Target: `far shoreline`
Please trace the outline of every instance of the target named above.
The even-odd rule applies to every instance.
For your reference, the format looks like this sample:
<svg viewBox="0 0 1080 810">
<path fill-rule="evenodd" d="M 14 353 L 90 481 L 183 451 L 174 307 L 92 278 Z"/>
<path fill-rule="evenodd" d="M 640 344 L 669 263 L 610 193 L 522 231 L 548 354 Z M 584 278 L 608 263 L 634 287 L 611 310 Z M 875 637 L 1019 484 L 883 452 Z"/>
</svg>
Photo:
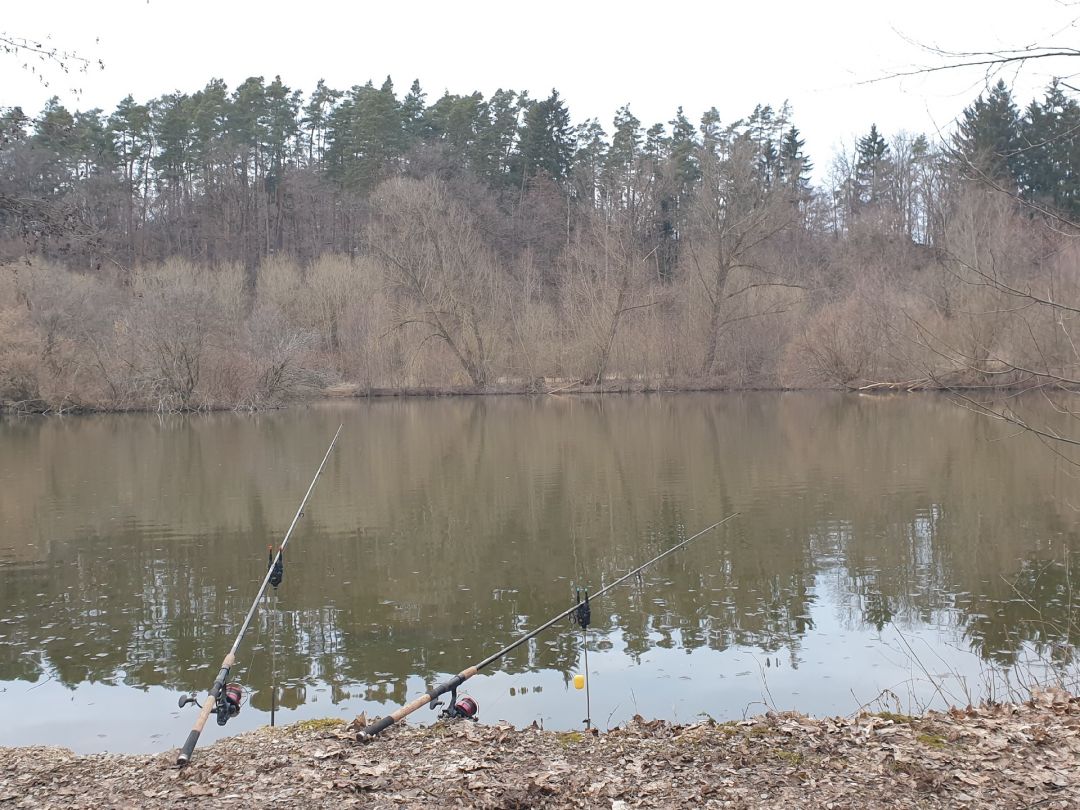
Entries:
<svg viewBox="0 0 1080 810">
<path fill-rule="evenodd" d="M 241 413 L 276 411 L 294 407 L 338 400 L 363 399 L 412 399 L 568 396 L 669 395 L 704 393 L 727 394 L 754 393 L 826 393 L 880 396 L 888 394 L 977 395 L 989 396 L 1024 393 L 1030 390 L 1029 386 L 928 385 L 925 381 L 905 382 L 862 382 L 845 386 L 818 387 L 755 385 L 725 385 L 649 383 L 638 381 L 613 381 L 603 384 L 588 384 L 578 381 L 552 387 L 542 384 L 495 384 L 483 386 L 367 386 L 357 383 L 342 383 L 324 388 L 311 395 L 271 404 L 213 403 L 176 409 L 155 407 L 148 404 L 129 407 L 112 407 L 70 403 L 50 403 L 39 400 L 27 402 L 0 402 L 0 416 L 49 416 L 123 414 L 132 413 L 156 414 Z M 1075 393 L 1066 388 L 1056 388 L 1057 393 Z"/>
</svg>

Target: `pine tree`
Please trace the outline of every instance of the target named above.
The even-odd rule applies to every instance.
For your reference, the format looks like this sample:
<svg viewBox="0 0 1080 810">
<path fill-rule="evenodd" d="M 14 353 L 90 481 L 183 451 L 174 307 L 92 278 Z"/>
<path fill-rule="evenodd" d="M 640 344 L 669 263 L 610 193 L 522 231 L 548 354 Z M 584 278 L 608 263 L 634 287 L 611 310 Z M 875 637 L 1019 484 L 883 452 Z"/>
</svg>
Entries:
<svg viewBox="0 0 1080 810">
<path fill-rule="evenodd" d="M 74 179 L 78 140 L 75 131 L 75 118 L 60 101 L 58 97 L 54 96 L 46 102 L 34 126 L 34 134 L 31 142 L 40 159 L 37 179 L 41 192 L 47 196 L 58 193 L 71 185 Z"/>
<path fill-rule="evenodd" d="M 409 140 L 418 140 L 424 137 L 424 122 L 426 107 L 426 94 L 422 90 L 418 79 L 414 79 L 408 92 L 402 100 L 401 110 L 404 132 Z"/>
<path fill-rule="evenodd" d="M 478 134 L 477 153 L 477 174 L 491 186 L 497 188 L 505 186 L 510 182 L 511 160 L 519 126 L 519 117 L 522 109 L 521 99 L 515 91 L 499 89 L 495 91 L 484 107 L 485 116 Z"/>
<path fill-rule="evenodd" d="M 368 193 L 383 179 L 389 175 L 404 151 L 405 140 L 401 107 L 394 94 L 392 82 L 389 77 L 377 91 L 370 81 L 362 86 L 354 86 L 330 116 L 327 135 L 328 148 L 326 158 L 328 175 L 342 186 L 361 193 Z"/>
<path fill-rule="evenodd" d="M 720 123 L 720 116 L 716 108 L 712 107 L 703 114 L 700 122 L 699 129 L 701 136 L 701 153 L 704 159 L 718 159 L 724 136 Z"/>
<path fill-rule="evenodd" d="M 520 129 L 517 153 L 514 163 L 513 178 L 515 183 L 523 188 L 526 180 L 542 170 L 560 185 L 568 177 L 574 154 L 574 138 L 568 110 L 557 91 L 553 90 L 551 96 L 544 100 L 531 102 L 525 110 L 524 122 Z"/>
<path fill-rule="evenodd" d="M 10 108 L 0 108 L 0 149 L 12 144 L 26 139 L 31 121 L 20 106 L 15 106 Z"/>
<path fill-rule="evenodd" d="M 307 132 L 306 144 L 307 150 L 307 159 L 309 164 L 320 164 L 323 160 L 326 148 L 326 133 L 332 111 L 335 105 L 342 96 L 341 91 L 331 89 L 327 87 L 324 80 L 320 78 L 304 109 L 301 125 Z M 418 87 L 418 83 L 414 82 L 414 86 Z"/>
<path fill-rule="evenodd" d="M 297 118 L 301 104 L 300 92 L 291 91 L 282 81 L 279 75 L 266 89 L 266 109 L 265 128 L 269 167 L 268 178 L 268 191 L 272 191 L 272 186 L 279 182 L 284 173 L 285 167 L 294 161 L 298 148 L 299 128 Z"/>
<path fill-rule="evenodd" d="M 629 105 L 625 105 L 616 112 L 614 119 L 614 130 L 604 166 L 605 185 L 610 203 L 619 209 L 633 211 L 638 199 L 636 182 L 643 141 L 643 135 L 639 119 L 630 112 Z"/>
<path fill-rule="evenodd" d="M 607 140 L 605 131 L 596 119 L 591 119 L 579 125 L 575 130 L 576 150 L 573 161 L 572 173 L 574 193 L 579 202 L 590 209 L 600 202 L 602 174 L 607 152 Z"/>
<path fill-rule="evenodd" d="M 669 156 L 675 188 L 676 199 L 681 201 L 689 198 L 695 185 L 702 176 L 696 153 L 696 145 L 695 130 L 680 106 L 677 110 L 675 118 L 670 121 L 671 131 L 671 140 Z"/>
<path fill-rule="evenodd" d="M 146 105 L 137 104 L 130 94 L 123 99 L 108 120 L 118 164 L 122 167 L 123 178 L 126 194 L 125 234 L 129 253 L 134 252 L 136 202 L 141 196 L 143 205 L 141 219 L 145 219 L 149 182 L 149 169 L 152 156 L 152 141 L 150 112 Z"/>
<path fill-rule="evenodd" d="M 151 104 L 151 119 L 156 152 L 151 162 L 160 188 L 168 204 L 178 213 L 182 198 L 185 194 L 189 168 L 192 162 L 192 120 L 189 98 L 186 94 L 177 92 L 160 97 Z"/>
<path fill-rule="evenodd" d="M 1021 171 L 1021 151 L 1020 118 L 1010 92 L 1003 81 L 999 80 L 986 97 L 980 95 L 975 102 L 964 110 L 953 143 L 954 155 L 961 171 L 966 175 L 985 175 L 994 180 L 1008 180 L 1013 187 L 1019 186 Z"/>
<path fill-rule="evenodd" d="M 813 164 L 804 152 L 805 141 L 799 137 L 799 131 L 795 126 L 791 126 L 786 132 L 781 143 L 779 154 L 779 177 L 781 182 L 796 195 L 803 196 L 809 192 L 809 178 L 813 168 Z"/>
<path fill-rule="evenodd" d="M 254 180 L 260 178 L 264 170 L 262 153 L 260 148 L 265 142 L 264 124 L 266 117 L 266 99 L 263 77 L 250 77 L 238 86 L 232 95 L 226 122 L 228 137 L 232 147 L 236 149 L 239 157 L 241 185 L 246 195 Z"/>
<path fill-rule="evenodd" d="M 696 186 L 701 177 L 701 170 L 697 153 L 696 130 L 684 113 L 683 108 L 679 107 L 674 118 L 668 122 L 671 129 L 671 135 L 667 142 L 663 163 L 657 172 L 658 190 L 656 204 L 656 218 L 658 275 L 662 281 L 669 281 L 674 277 L 679 258 L 679 243 L 684 231 Z"/>
<path fill-rule="evenodd" d="M 199 164 L 201 175 L 201 185 L 208 194 L 214 185 L 217 168 L 225 158 L 224 148 L 230 104 L 228 90 L 224 80 L 212 79 L 206 86 L 191 97 L 191 124 L 192 152 Z"/>
<path fill-rule="evenodd" d="M 884 202 L 887 198 L 892 166 L 889 157 L 889 146 L 877 129 L 876 124 L 872 124 L 870 131 L 867 135 L 857 140 L 855 165 L 853 203 L 856 209 L 878 205 Z"/>
<path fill-rule="evenodd" d="M 425 111 L 422 128 L 427 140 L 439 143 L 443 146 L 447 157 L 458 167 L 478 173 L 482 172 L 484 145 L 480 144 L 489 123 L 487 106 L 481 92 L 475 92 L 466 96 L 445 94 Z"/>
<path fill-rule="evenodd" d="M 94 175 L 107 175 L 116 168 L 116 164 L 112 141 L 112 135 L 107 126 L 102 110 L 96 108 L 87 111 L 77 112 L 74 117 L 74 126 L 76 142 L 76 149 L 79 159 L 78 177 L 85 178 Z"/>
<path fill-rule="evenodd" d="M 783 130 L 778 125 L 777 116 L 771 105 L 759 105 L 755 107 L 743 128 L 753 146 L 762 181 L 767 185 L 779 180 L 779 140 Z"/>
<path fill-rule="evenodd" d="M 1021 125 L 1023 148 L 1018 157 L 1017 164 L 1025 194 L 1030 198 L 1072 215 L 1080 214 L 1080 104 L 1065 94 L 1059 82 L 1055 80 L 1048 88 L 1042 102 L 1033 101 Z"/>
</svg>

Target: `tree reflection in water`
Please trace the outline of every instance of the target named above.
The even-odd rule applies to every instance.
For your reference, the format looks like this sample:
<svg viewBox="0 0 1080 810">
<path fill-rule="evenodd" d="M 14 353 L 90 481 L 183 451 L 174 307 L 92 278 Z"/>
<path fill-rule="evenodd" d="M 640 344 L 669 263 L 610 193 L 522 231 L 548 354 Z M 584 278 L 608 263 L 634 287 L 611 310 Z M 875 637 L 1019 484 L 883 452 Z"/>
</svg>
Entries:
<svg viewBox="0 0 1080 810">
<path fill-rule="evenodd" d="M 691 546 L 596 605 L 591 636 L 611 689 L 633 676 L 663 679 L 651 657 L 662 651 L 711 652 L 694 665 L 725 672 L 724 652 L 750 651 L 759 663 L 794 668 L 821 659 L 838 694 L 866 681 L 870 658 L 825 649 L 838 631 L 882 636 L 895 627 L 973 651 L 988 666 L 1010 668 L 1034 653 L 1069 668 L 1078 637 L 1072 583 L 1079 582 L 1077 516 L 1066 504 L 1074 482 L 1038 445 L 1021 436 L 1003 442 L 998 427 L 935 397 L 861 398 L 827 394 L 706 395 L 377 401 L 327 405 L 252 416 L 225 414 L 164 418 L 136 415 L 0 421 L 0 681 L 34 683 L 47 676 L 66 686 L 100 682 L 133 689 L 205 690 L 264 572 L 266 544 L 280 539 L 326 437 L 342 419 L 346 430 L 294 539 L 279 596 L 278 664 L 283 708 L 297 708 L 326 688 L 330 702 L 405 703 L 414 687 L 475 662 L 569 604 L 572 583 L 596 588 L 704 525 L 738 509 L 743 516 L 722 534 Z M 507 656 L 500 669 L 514 679 L 514 698 L 535 686 L 529 673 L 577 671 L 580 637 L 553 631 Z M 240 679 L 257 686 L 251 706 L 269 709 L 269 627 L 265 613 L 240 654 Z"/>
</svg>

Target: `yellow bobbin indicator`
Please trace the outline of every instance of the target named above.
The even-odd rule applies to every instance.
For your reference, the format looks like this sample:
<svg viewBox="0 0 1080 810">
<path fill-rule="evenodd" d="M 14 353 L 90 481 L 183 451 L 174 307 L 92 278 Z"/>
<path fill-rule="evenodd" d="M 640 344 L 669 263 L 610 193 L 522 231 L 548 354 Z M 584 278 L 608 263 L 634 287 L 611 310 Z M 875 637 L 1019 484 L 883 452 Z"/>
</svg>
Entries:
<svg viewBox="0 0 1080 810">
<path fill-rule="evenodd" d="M 580 690 L 584 688 L 585 684 L 585 678 L 584 674 L 576 674 L 574 677 L 574 685 L 575 689 Z"/>
</svg>

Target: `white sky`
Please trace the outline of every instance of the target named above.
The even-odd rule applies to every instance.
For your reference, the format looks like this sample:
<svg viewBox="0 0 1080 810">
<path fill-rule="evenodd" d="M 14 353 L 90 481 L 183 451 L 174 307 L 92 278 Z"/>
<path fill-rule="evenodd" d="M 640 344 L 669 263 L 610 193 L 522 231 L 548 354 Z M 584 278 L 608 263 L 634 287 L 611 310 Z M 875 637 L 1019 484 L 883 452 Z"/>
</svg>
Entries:
<svg viewBox="0 0 1080 810">
<path fill-rule="evenodd" d="M 211 77 L 222 77 L 232 88 L 249 75 L 281 76 L 289 86 L 309 92 L 320 77 L 338 89 L 391 75 L 401 96 L 418 77 L 431 102 L 445 90 L 456 93 L 512 88 L 543 97 L 555 86 L 568 103 L 574 123 L 596 115 L 610 132 L 614 110 L 626 102 L 645 126 L 670 119 L 680 103 L 694 122 L 713 104 L 726 122 L 745 116 L 756 103 L 790 103 L 820 177 L 835 148 L 850 144 L 876 122 L 882 131 L 944 131 L 984 85 L 981 72 L 950 73 L 861 85 L 867 79 L 937 61 L 904 38 L 955 50 L 1018 46 L 1036 42 L 1080 45 L 1080 30 L 1069 26 L 1080 5 L 1064 0 L 917 0 L 895 3 L 862 0 L 742 2 L 610 2 L 606 0 L 480 0 L 389 2 L 296 3 L 182 0 L 1 0 L 0 30 L 10 35 L 51 38 L 53 43 L 104 59 L 105 70 L 70 77 L 51 73 L 52 87 L 45 88 L 12 57 L 0 55 L 0 106 L 21 105 L 32 114 L 55 92 L 69 107 L 110 109 L 129 92 L 142 101 L 172 90 L 195 91 Z M 1017 98 L 1024 104 L 1044 86 L 1051 74 L 1080 72 L 1079 58 L 1029 66 L 1016 80 Z"/>
</svg>

